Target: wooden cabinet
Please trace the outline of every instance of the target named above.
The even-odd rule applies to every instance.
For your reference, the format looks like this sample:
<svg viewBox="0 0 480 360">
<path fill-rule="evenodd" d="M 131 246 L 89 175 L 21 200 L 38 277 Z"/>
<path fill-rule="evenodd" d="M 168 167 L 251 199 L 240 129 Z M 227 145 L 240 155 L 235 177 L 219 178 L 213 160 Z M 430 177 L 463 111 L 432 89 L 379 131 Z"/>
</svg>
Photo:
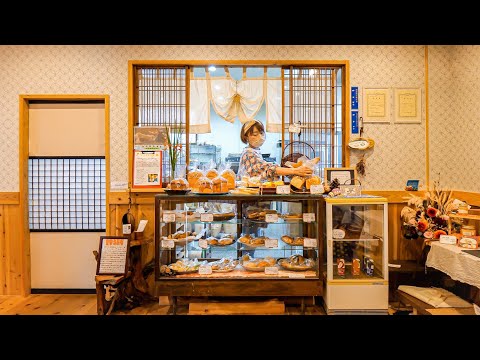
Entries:
<svg viewBox="0 0 480 360">
<path fill-rule="evenodd" d="M 322 270 L 323 244 L 320 235 L 323 217 L 320 204 L 322 196 L 309 194 L 273 195 L 199 195 L 195 194 L 179 195 L 162 195 L 155 195 L 155 279 L 157 296 L 231 296 L 240 297 L 267 296 L 290 296 L 301 297 L 322 295 Z M 222 268 L 217 265 L 221 259 L 232 266 Z"/>
</svg>

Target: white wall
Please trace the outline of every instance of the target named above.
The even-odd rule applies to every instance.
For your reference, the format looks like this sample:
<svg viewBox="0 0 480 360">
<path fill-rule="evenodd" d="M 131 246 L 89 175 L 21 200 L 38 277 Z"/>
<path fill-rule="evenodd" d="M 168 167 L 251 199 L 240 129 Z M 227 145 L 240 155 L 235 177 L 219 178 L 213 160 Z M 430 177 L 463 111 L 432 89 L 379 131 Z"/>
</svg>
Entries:
<svg viewBox="0 0 480 360">
<path fill-rule="evenodd" d="M 92 250 L 98 250 L 100 237 L 106 233 L 83 233 L 73 232 L 53 233 L 31 232 L 30 237 L 31 265 L 31 287 L 41 289 L 95 289 L 96 262 Z"/>
</svg>

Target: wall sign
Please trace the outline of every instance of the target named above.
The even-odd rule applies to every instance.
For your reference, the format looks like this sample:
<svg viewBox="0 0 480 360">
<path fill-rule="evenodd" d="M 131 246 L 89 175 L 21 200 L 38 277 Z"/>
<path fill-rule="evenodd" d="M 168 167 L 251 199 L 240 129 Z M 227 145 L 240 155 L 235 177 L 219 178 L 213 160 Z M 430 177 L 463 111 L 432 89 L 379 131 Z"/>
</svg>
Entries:
<svg viewBox="0 0 480 360">
<path fill-rule="evenodd" d="M 101 236 L 99 246 L 99 255 L 97 263 L 97 268 L 96 275 L 124 275 L 127 273 L 128 259 L 128 253 L 130 245 L 130 238 L 121 236 Z"/>
</svg>

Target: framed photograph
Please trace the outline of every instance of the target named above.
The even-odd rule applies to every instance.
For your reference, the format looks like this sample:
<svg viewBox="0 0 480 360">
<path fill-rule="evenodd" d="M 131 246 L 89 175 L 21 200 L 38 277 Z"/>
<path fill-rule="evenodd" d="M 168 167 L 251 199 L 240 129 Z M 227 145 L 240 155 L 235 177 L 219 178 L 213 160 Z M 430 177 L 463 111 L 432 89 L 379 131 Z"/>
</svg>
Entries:
<svg viewBox="0 0 480 360">
<path fill-rule="evenodd" d="M 412 180 L 411 179 L 407 180 L 407 181 L 405 190 L 410 191 L 418 191 L 419 185 L 419 180 Z"/>
<path fill-rule="evenodd" d="M 372 122 L 390 122 L 390 92 L 388 88 L 364 88 L 363 93 L 363 123 Z"/>
<path fill-rule="evenodd" d="M 354 185 L 354 181 L 357 177 L 357 173 L 355 168 L 324 168 L 324 177 L 325 181 L 331 182 L 335 178 L 339 180 L 340 185 Z"/>
<path fill-rule="evenodd" d="M 167 136 L 165 127 L 155 126 L 134 126 L 134 149 L 142 151 L 155 151 L 164 150 L 168 148 Z"/>
<path fill-rule="evenodd" d="M 126 275 L 128 268 L 128 256 L 130 245 L 130 238 L 125 236 L 100 236 L 99 248 L 96 275 Z"/>
<path fill-rule="evenodd" d="M 395 123 L 421 123 L 422 114 L 421 107 L 421 92 L 420 88 L 400 88 L 398 89 L 394 89 L 394 119 Z"/>
</svg>

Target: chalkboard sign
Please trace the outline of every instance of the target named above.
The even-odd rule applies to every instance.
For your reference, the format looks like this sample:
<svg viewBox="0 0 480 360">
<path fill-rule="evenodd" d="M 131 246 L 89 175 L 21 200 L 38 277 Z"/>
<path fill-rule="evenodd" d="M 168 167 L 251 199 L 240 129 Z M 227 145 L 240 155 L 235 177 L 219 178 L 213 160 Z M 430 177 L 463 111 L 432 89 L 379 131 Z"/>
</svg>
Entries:
<svg viewBox="0 0 480 360">
<path fill-rule="evenodd" d="M 97 263 L 97 268 L 96 275 L 126 275 L 128 263 L 128 256 L 130 244 L 130 238 L 121 236 L 100 236 L 99 255 Z"/>
</svg>

